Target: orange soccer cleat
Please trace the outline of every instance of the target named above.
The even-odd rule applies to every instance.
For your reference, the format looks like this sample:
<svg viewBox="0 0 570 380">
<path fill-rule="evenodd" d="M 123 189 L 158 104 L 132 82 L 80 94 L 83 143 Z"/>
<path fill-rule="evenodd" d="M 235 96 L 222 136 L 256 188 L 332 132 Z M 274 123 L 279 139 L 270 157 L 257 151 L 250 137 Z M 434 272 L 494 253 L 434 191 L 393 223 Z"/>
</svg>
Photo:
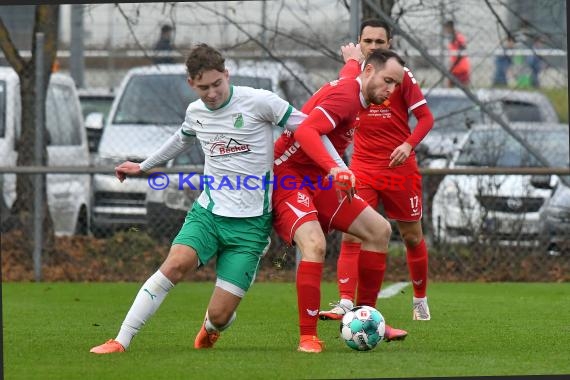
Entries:
<svg viewBox="0 0 570 380">
<path fill-rule="evenodd" d="M 385 326 L 384 341 L 386 342 L 404 340 L 407 336 L 407 331 L 400 329 L 393 328 L 390 326 L 386 324 Z"/>
<path fill-rule="evenodd" d="M 91 353 L 100 354 L 106 354 L 120 352 L 125 352 L 125 348 L 118 342 L 113 339 L 110 339 L 101 345 L 93 347 L 90 351 Z"/>
<path fill-rule="evenodd" d="M 309 335 L 301 335 L 299 345 L 297 351 L 301 352 L 312 353 L 319 353 L 323 351 L 324 345 L 323 341 L 319 340 L 317 336 Z"/>
<path fill-rule="evenodd" d="M 215 343 L 218 339 L 221 333 L 217 332 L 208 333 L 206 329 L 204 324 L 203 324 L 195 339 L 194 348 L 199 349 L 208 348 L 212 348 Z"/>
</svg>

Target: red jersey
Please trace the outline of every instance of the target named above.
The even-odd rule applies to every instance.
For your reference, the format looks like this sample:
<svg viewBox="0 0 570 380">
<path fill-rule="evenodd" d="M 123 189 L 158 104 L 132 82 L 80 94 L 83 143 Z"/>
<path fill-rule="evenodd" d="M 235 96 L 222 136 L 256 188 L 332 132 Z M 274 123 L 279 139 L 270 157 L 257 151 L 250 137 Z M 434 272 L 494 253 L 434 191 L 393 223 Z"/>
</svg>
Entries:
<svg viewBox="0 0 570 380">
<path fill-rule="evenodd" d="M 324 129 L 320 129 L 321 134 L 326 134 L 329 139 L 341 157 L 353 138 L 356 118 L 360 111 L 367 106 L 361 91 L 361 81 L 355 77 L 339 79 L 328 83 L 322 87 L 306 102 L 301 111 L 308 115 L 314 112 L 322 112 L 329 122 Z M 274 151 L 275 165 L 280 168 L 293 170 L 297 173 L 307 176 L 316 181 L 318 176 L 329 174 L 319 164 L 314 161 L 300 148 L 300 144 L 294 139 L 294 134 L 285 132 L 276 142 Z"/>
<path fill-rule="evenodd" d="M 351 167 L 356 166 L 363 169 L 387 168 L 390 162 L 390 156 L 396 147 L 400 146 L 404 142 L 408 142 L 414 147 L 419 143 L 431 128 L 431 124 L 426 130 L 415 130 L 412 135 L 409 125 L 409 112 L 427 103 L 424 96 L 412 73 L 408 68 L 404 68 L 405 72 L 402 82 L 382 105 L 373 104 L 367 109 L 360 112 L 354 136 L 354 151 L 351 161 Z M 356 61 L 350 60 L 341 71 L 341 77 L 352 77 L 360 72 L 361 68 Z M 416 153 L 412 150 L 410 157 L 414 157 Z"/>
<path fill-rule="evenodd" d="M 468 73 L 470 72 L 470 62 L 465 51 L 466 47 L 466 38 L 460 33 L 456 31 L 453 41 L 448 43 L 448 49 L 450 53 L 450 71 L 455 74 Z"/>
</svg>

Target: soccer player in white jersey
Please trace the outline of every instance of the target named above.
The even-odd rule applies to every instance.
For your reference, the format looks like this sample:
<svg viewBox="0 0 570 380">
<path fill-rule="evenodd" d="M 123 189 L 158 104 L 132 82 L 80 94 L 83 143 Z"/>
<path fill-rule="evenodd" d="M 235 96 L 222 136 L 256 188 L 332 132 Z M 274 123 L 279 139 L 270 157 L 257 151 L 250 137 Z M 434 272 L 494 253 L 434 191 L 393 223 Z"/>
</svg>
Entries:
<svg viewBox="0 0 570 380">
<path fill-rule="evenodd" d="M 133 338 L 156 311 L 168 293 L 188 272 L 206 264 L 215 256 L 217 277 L 215 288 L 208 306 L 204 322 L 194 342 L 196 349 L 213 347 L 221 332 L 230 326 L 236 317 L 236 309 L 255 278 L 260 259 L 269 247 L 272 224 L 271 205 L 272 186 L 269 182 L 272 177 L 273 155 L 273 127 L 278 126 L 293 130 L 306 116 L 270 91 L 229 85 L 229 74 L 224 65 L 224 59 L 218 51 L 204 44 L 199 44 L 191 51 L 187 60 L 188 82 L 201 99 L 189 104 L 182 127 L 157 151 L 140 164 L 126 161 L 115 168 L 116 177 L 122 182 L 129 176 L 137 176 L 173 158 L 190 146 L 194 138 L 198 139 L 205 154 L 204 174 L 210 176 L 211 189 L 207 186 L 189 212 L 179 234 L 175 237 L 167 257 L 158 270 L 142 285 L 115 338 L 91 349 L 91 353 L 104 354 L 126 351 Z"/>
</svg>

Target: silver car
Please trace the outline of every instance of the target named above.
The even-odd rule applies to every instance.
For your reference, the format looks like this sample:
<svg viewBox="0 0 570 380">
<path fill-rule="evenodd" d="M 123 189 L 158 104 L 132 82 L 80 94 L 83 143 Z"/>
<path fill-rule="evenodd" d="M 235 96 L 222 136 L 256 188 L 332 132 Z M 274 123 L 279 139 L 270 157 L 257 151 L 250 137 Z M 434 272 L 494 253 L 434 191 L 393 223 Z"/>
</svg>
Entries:
<svg viewBox="0 0 570 380">
<path fill-rule="evenodd" d="M 534 245 L 539 244 L 542 238 L 541 233 L 540 215 L 559 186 L 561 180 L 556 176 L 506 175 L 447 175 L 440 184 L 433 200 L 432 222 L 435 227 L 436 240 L 441 242 L 460 243 L 478 242 L 483 243 Z M 450 167 L 457 168 L 482 167 L 513 168 L 531 168 L 544 166 L 521 144 L 499 126 L 479 126 L 473 128 L 460 145 L 461 149 L 455 155 Z M 569 137 L 568 126 L 564 124 L 545 123 L 538 127 L 533 123 L 512 123 L 511 127 L 531 146 L 545 156 L 551 167 L 568 167 L 569 147 Z"/>
<path fill-rule="evenodd" d="M 447 167 L 455 151 L 465 135 L 474 125 L 495 123 L 490 116 L 482 111 L 479 106 L 466 96 L 464 92 L 456 88 L 433 88 L 422 90 L 434 117 L 434 125 L 432 129 L 416 149 L 419 156 L 419 165 L 425 167 Z M 473 92 L 480 102 L 497 115 L 501 116 L 505 122 L 559 123 L 559 119 L 555 110 L 549 99 L 542 93 L 531 91 L 500 89 L 478 89 Z M 415 127 L 416 120 L 412 117 L 411 124 L 412 128 Z"/>
<path fill-rule="evenodd" d="M 88 143 L 76 87 L 72 78 L 59 72 L 51 75 L 46 99 L 47 157 L 48 166 L 89 166 L 89 158 Z M 47 174 L 47 200 L 56 235 L 88 234 L 89 230 L 91 195 L 91 184 L 89 175 L 75 174 Z M 0 67 L 0 138 L 0 160 L 3 166 L 16 166 L 19 149 L 33 149 L 33 147 L 18 147 L 17 143 L 21 129 L 21 104 L 19 78 L 12 68 Z M 16 198 L 16 174 L 0 174 L 1 195 L 0 203 L 3 226 L 7 227 L 9 211 Z"/>
</svg>

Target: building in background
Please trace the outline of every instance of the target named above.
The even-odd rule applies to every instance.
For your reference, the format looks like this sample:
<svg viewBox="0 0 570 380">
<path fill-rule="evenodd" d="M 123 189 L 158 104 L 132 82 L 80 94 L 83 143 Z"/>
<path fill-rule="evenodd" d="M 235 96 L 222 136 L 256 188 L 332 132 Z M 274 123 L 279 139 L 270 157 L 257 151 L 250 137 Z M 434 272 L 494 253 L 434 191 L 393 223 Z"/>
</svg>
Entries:
<svg viewBox="0 0 570 380">
<path fill-rule="evenodd" d="M 153 3 L 107 3 L 83 5 L 83 46 L 85 54 L 85 87 L 107 87 L 117 84 L 130 67 L 151 63 L 157 30 L 166 23 L 174 26 L 173 41 L 177 62 L 182 62 L 186 51 L 195 43 L 205 42 L 223 50 L 226 57 L 266 59 L 270 54 L 280 59 L 293 58 L 303 65 L 314 75 L 313 82 L 318 84 L 335 77 L 341 65 L 339 46 L 350 41 L 350 12 L 344 5 L 352 2 L 321 0 L 275 0 L 271 1 L 232 1 Z M 467 50 L 472 62 L 472 82 L 475 87 L 492 85 L 494 66 L 494 55 L 506 35 L 484 0 L 424 0 L 420 7 L 415 0 L 395 0 L 393 14 L 398 14 L 398 25 L 426 48 L 429 54 L 447 63 L 446 46 L 441 27 L 443 19 L 452 19 L 461 24 L 463 32 L 470 42 Z M 540 56 L 549 64 L 549 72 L 541 71 L 541 86 L 559 86 L 567 84 L 566 30 L 566 4 L 564 0 L 490 0 L 489 3 L 510 31 L 515 32 L 520 28 L 521 19 L 525 18 L 551 43 L 542 45 L 554 51 Z M 0 13 L 20 47 L 29 49 L 33 19 L 33 6 L 0 6 Z M 422 58 L 419 52 L 400 36 L 395 34 L 394 45 L 426 86 L 437 84 L 441 75 Z M 63 71 L 69 70 L 68 54 L 72 41 L 72 7 L 79 5 L 60 4 L 60 66 Z M 265 45 L 267 50 L 260 48 L 260 44 Z"/>
</svg>

